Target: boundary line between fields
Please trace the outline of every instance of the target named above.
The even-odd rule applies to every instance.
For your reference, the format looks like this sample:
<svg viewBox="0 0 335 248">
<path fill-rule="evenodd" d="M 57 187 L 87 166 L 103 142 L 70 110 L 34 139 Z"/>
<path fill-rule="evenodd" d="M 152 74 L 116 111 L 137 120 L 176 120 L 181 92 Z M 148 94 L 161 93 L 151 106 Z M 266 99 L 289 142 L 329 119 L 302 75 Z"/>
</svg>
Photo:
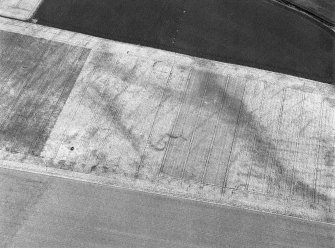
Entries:
<svg viewBox="0 0 335 248">
<path fill-rule="evenodd" d="M 0 169 L 4 169 L 18 171 L 35 174 L 44 175 L 50 177 L 55 177 L 64 179 L 77 181 L 87 183 L 91 183 L 97 185 L 130 191 L 163 196 L 186 201 L 192 201 L 219 207 L 223 207 L 236 209 L 271 215 L 294 219 L 299 221 L 324 225 L 335 227 L 335 223 L 330 223 L 317 220 L 306 219 L 299 217 L 276 213 L 268 211 L 259 210 L 246 207 L 239 206 L 235 206 L 225 203 L 219 203 L 214 201 L 202 199 L 198 199 L 190 196 L 181 195 L 164 192 L 160 192 L 148 188 L 144 188 L 136 189 L 132 186 L 118 185 L 116 181 L 113 182 L 113 179 L 96 175 L 88 174 L 77 172 L 48 167 L 39 166 L 34 164 L 23 163 L 14 161 L 0 160 Z M 133 182 L 139 179 L 134 179 Z"/>
</svg>

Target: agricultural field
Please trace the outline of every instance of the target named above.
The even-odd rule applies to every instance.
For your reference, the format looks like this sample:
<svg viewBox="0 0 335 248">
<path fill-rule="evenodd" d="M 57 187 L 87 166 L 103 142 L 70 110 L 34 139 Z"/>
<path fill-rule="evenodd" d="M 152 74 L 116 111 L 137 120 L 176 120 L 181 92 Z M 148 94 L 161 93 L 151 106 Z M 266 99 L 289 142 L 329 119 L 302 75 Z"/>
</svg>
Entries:
<svg viewBox="0 0 335 248">
<path fill-rule="evenodd" d="M 31 18 L 42 1 L 43 0 L 0 0 L 0 15 L 2 16 L 23 20 L 27 20 Z"/>
<path fill-rule="evenodd" d="M 334 119 L 335 95 L 334 86 L 296 77 L 191 57 L 168 52 L 134 46 L 36 26 L 32 33 L 23 27 L 10 24 L 16 21 L 8 21 L 1 24 L 0 44 L 3 49 L 0 63 L 1 79 L 1 96 L 0 137 L 1 161 L 16 161 L 98 175 L 113 179 L 120 185 L 129 185 L 133 187 L 224 204 L 228 204 L 329 222 L 335 222 L 335 188 L 334 184 L 335 162 Z"/>
<path fill-rule="evenodd" d="M 324 0 L 285 0 L 285 2 L 287 2 L 291 3 L 308 11 L 318 16 L 335 25 L 335 3 L 334 1 Z"/>
</svg>

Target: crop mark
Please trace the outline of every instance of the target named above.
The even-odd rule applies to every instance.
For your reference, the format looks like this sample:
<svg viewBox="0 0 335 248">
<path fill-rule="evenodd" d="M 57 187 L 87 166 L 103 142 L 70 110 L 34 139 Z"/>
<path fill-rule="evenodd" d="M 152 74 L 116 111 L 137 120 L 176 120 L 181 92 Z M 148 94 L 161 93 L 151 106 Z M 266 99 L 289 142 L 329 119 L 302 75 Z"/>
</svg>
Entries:
<svg viewBox="0 0 335 248">
<path fill-rule="evenodd" d="M 285 104 L 287 96 L 287 90 L 288 89 L 284 88 L 282 94 L 280 109 L 279 115 L 277 119 L 277 126 L 276 131 L 277 137 L 281 132 L 283 125 L 283 117 L 285 112 L 284 109 Z M 270 189 L 270 179 L 271 181 L 270 175 L 265 181 L 267 181 L 266 193 L 268 193 Z M 277 138 L 274 142 L 274 147 L 276 148 L 276 152 L 278 152 L 278 140 Z M 271 164 L 270 166 L 272 171 L 272 164 L 274 160 L 272 159 L 275 157 L 271 156 Z M 265 167 L 265 172 L 264 177 L 266 177 L 267 173 L 266 174 L 267 170 L 268 164 Z M 269 140 L 273 140 L 273 133 L 271 133 L 269 138 L 271 139 Z M 283 178 L 285 178 L 284 173 L 286 172 L 282 172 L 283 174 Z M 287 184 L 287 181 L 284 183 Z M 266 162 L 268 163 L 268 161 Z"/>
<path fill-rule="evenodd" d="M 334 167 L 335 157 L 335 148 L 333 147 L 329 148 L 326 152 L 325 157 L 325 165 L 328 167 Z"/>
<path fill-rule="evenodd" d="M 122 108 L 117 101 L 121 94 L 125 92 L 129 86 L 128 85 L 119 92 L 113 96 L 107 93 L 105 89 L 101 91 L 96 85 L 91 86 L 95 91 L 100 97 L 98 100 L 94 98 L 94 96 L 91 97 L 91 101 L 95 102 L 95 104 L 102 106 L 102 110 L 105 112 L 107 120 L 111 120 L 115 127 L 119 132 L 131 145 L 134 150 L 138 153 L 140 152 L 140 141 L 133 133 L 131 128 L 126 127 L 122 120 Z"/>
<path fill-rule="evenodd" d="M 208 149 L 206 158 L 201 177 L 201 184 L 204 184 L 204 179 L 207 172 L 207 170 L 210 158 L 211 157 L 214 143 L 214 141 L 216 137 L 219 125 L 219 118 L 217 118 L 217 123 L 216 121 L 215 127 L 213 132 L 209 149 Z M 226 92 L 229 84 L 230 82 L 230 77 L 228 76 L 226 80 L 225 87 L 222 91 L 222 89 L 220 89 L 220 95 L 226 96 L 225 95 L 224 92 Z M 221 113 L 223 109 L 225 98 L 225 96 L 220 102 L 220 107 L 218 111 L 218 113 Z"/>
<path fill-rule="evenodd" d="M 323 111 L 324 110 L 323 105 L 323 101 L 321 101 L 320 110 L 319 128 L 319 134 L 318 149 L 317 153 L 316 162 L 315 175 L 313 189 L 314 187 L 313 197 L 314 203 L 316 202 L 317 198 L 320 198 L 316 196 L 317 189 L 317 183 L 319 168 L 319 163 L 321 148 L 321 141 L 320 141 L 322 136 L 322 132 L 323 122 L 322 124 L 323 114 L 324 114 Z"/>
<path fill-rule="evenodd" d="M 292 165 L 293 166 L 292 171 L 292 177 L 290 189 L 290 196 L 291 198 L 294 194 L 295 183 L 296 181 L 295 179 L 296 175 L 295 166 L 298 159 L 299 151 L 298 153 L 299 141 L 301 137 L 300 134 L 301 133 L 300 131 L 295 138 L 295 141 L 296 153 L 294 157 L 294 161 Z M 302 116 L 304 111 L 302 110 L 304 109 L 305 95 L 306 94 L 302 93 L 302 100 L 298 102 L 301 103 L 300 111 L 298 124 L 299 128 L 299 129 L 301 132 L 301 127 L 299 125 L 301 122 L 301 116 Z"/>
<path fill-rule="evenodd" d="M 186 140 L 188 139 L 181 135 L 175 135 L 168 133 L 164 135 L 154 144 L 151 140 L 149 140 L 149 144 L 154 150 L 159 151 L 164 151 L 166 149 L 167 145 L 169 139 L 178 139 L 180 138 L 184 140 L 184 141 L 188 141 Z"/>
<path fill-rule="evenodd" d="M 180 118 L 185 104 L 187 92 L 188 92 L 191 80 L 192 74 L 193 74 L 193 70 L 191 70 L 186 81 L 186 86 L 183 92 L 182 93 L 181 99 L 179 100 L 180 102 L 178 113 L 175 121 L 174 122 L 170 132 L 171 135 L 174 135 L 174 132 L 177 125 L 177 123 Z M 161 175 L 161 173 L 162 173 L 169 153 L 171 148 L 171 139 L 169 138 L 167 142 L 166 149 L 163 157 L 162 162 L 159 169 L 159 173 L 157 174 Z"/>
<path fill-rule="evenodd" d="M 245 189 L 248 190 L 249 190 L 250 181 L 252 169 L 253 167 L 253 163 L 254 162 L 250 161 L 250 165 L 249 165 Z M 265 97 L 264 91 L 263 93 L 259 105 L 256 109 L 260 111 L 260 113 L 263 109 L 263 104 Z M 253 138 L 253 142 L 255 142 L 256 137 L 256 133 L 254 132 L 251 134 Z M 266 173 L 266 168 L 267 168 L 265 165 L 264 176 Z M 251 115 L 254 111 L 250 111 Z M 248 121 L 248 126 L 250 126 L 250 124 Z M 262 178 L 260 177 L 262 176 L 258 175 L 259 178 Z"/>
<path fill-rule="evenodd" d="M 284 166 L 276 154 L 277 146 L 272 143 L 272 139 L 267 134 L 267 129 L 256 120 L 252 113 L 254 111 L 248 111 L 243 100 L 237 98 L 226 93 L 224 93 L 219 99 L 226 102 L 231 102 L 234 104 L 224 104 L 225 110 L 230 116 L 235 116 L 238 109 L 239 113 L 238 124 L 236 123 L 235 132 L 234 130 L 235 143 L 238 130 L 238 126 L 245 125 L 247 130 L 242 137 L 249 145 L 248 149 L 252 156 L 252 158 L 258 166 L 264 166 L 264 170 L 266 171 L 268 166 L 267 165 L 269 160 L 274 172 L 273 176 L 269 177 L 268 184 L 274 184 L 274 187 L 280 188 L 280 182 L 285 182 L 290 189 L 298 194 L 304 194 L 305 191 L 310 196 L 316 195 L 326 203 L 329 203 L 331 200 L 328 196 L 318 191 L 301 180 L 295 175 L 288 173 L 289 169 Z M 222 182 L 222 190 L 225 186 L 227 187 L 226 183 L 229 175 L 226 172 L 225 178 Z M 285 102 L 286 95 L 284 90 L 282 95 L 281 108 L 282 109 Z M 221 86 L 217 83 L 215 87 L 222 92 Z M 282 119 L 283 110 L 281 112 L 277 121 Z M 220 119 L 224 122 L 228 121 L 220 115 Z M 214 110 L 214 114 L 219 113 L 220 109 Z M 201 125 L 206 125 L 206 123 L 201 123 Z M 230 156 L 230 165 L 232 160 Z M 279 127 L 282 125 L 278 122 Z M 304 101 L 300 101 L 301 105 Z"/>
<path fill-rule="evenodd" d="M 143 167 L 144 159 L 147 155 L 146 153 L 149 145 L 151 144 L 151 139 L 153 131 L 154 125 L 155 125 L 157 120 L 158 114 L 164 102 L 166 92 L 164 89 L 168 88 L 171 78 L 171 77 L 173 73 L 174 67 L 173 65 L 170 69 L 170 71 L 167 79 L 165 84 L 165 88 L 163 88 L 163 91 L 158 107 L 154 109 L 156 110 L 155 114 L 154 119 L 151 125 L 150 130 L 145 147 L 143 151 L 143 153 L 141 157 L 142 158 L 136 169 L 135 176 L 136 177 L 138 177 L 140 172 L 141 167 Z"/>
<path fill-rule="evenodd" d="M 182 166 L 181 174 L 181 178 L 183 179 L 185 174 L 186 166 L 187 162 L 188 162 L 191 151 L 191 150 L 193 143 L 195 131 L 192 131 L 188 147 L 186 157 Z M 203 110 L 204 98 L 206 94 L 208 88 L 209 80 L 209 76 L 210 75 L 206 74 L 206 79 L 205 88 L 202 93 L 200 105 L 199 109 L 198 107 L 196 122 L 195 126 L 197 127 L 198 123 L 200 118 L 199 119 L 200 114 Z"/>
<path fill-rule="evenodd" d="M 240 124 L 240 122 L 241 112 L 242 114 L 246 111 L 243 111 L 243 101 L 245 94 L 245 89 L 246 87 L 244 82 L 244 86 L 242 96 L 240 101 L 241 101 L 238 112 L 237 119 L 233 136 L 233 140 L 231 146 L 225 172 L 225 175 L 222 184 L 221 189 L 221 193 L 225 192 L 224 191 L 224 187 L 225 189 L 227 186 L 228 177 L 231 164 L 231 158 L 233 150 L 235 145 L 237 132 L 238 132 Z"/>
</svg>

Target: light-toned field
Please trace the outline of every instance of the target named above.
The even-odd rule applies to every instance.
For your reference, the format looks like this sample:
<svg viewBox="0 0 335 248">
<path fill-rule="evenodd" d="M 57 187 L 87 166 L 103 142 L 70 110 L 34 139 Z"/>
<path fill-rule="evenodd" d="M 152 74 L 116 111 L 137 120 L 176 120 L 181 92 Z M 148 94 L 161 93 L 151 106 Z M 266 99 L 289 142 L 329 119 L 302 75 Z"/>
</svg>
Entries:
<svg viewBox="0 0 335 248">
<path fill-rule="evenodd" d="M 92 173 L 111 178 L 119 183 L 152 190 L 195 198 L 330 222 L 334 222 L 335 212 L 335 195 L 334 174 L 335 170 L 334 123 L 335 92 L 334 86 L 276 73 L 195 58 L 163 51 L 110 41 L 20 22 L 0 19 L 0 46 L 2 54 L 0 63 L 1 79 L 1 109 L 6 110 L 1 115 L 1 159 L 31 163 L 87 173 Z"/>
<path fill-rule="evenodd" d="M 22 20 L 27 20 L 31 18 L 35 12 L 42 0 L 0 0 L 0 16 L 3 16 L 17 19 Z"/>
</svg>

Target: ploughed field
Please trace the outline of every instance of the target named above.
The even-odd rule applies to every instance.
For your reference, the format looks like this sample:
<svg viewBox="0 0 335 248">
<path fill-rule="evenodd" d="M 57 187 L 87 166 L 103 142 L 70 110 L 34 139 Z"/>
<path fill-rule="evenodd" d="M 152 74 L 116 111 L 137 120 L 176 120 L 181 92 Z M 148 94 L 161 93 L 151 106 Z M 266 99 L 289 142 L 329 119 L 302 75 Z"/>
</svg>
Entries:
<svg viewBox="0 0 335 248">
<path fill-rule="evenodd" d="M 271 0 L 175 0 L 171 1 L 161 0 L 57 0 L 44 0 L 34 16 L 35 21 L 39 24 L 124 42 L 142 45 L 209 59 L 259 68 L 306 78 L 332 84 L 335 79 L 335 65 L 334 61 L 335 53 L 334 44 L 335 32 L 304 14 Z"/>
<path fill-rule="evenodd" d="M 335 170 L 334 126 L 335 116 L 335 95 L 333 86 L 300 78 L 185 56 L 157 50 L 122 44 L 63 31 L 35 26 L 30 35 L 26 25 L 20 27 L 16 21 L 2 21 L 0 35 L 0 139 L 1 159 L 54 167 L 99 175 L 112 178 L 118 184 L 212 201 L 325 221 L 334 222 L 335 198 L 334 174 Z M 89 45 L 94 40 L 95 50 Z"/>
<path fill-rule="evenodd" d="M 335 2 L 330 0 L 283 0 L 283 2 L 287 2 L 293 4 L 298 7 L 311 13 L 334 25 L 335 25 Z"/>
</svg>

